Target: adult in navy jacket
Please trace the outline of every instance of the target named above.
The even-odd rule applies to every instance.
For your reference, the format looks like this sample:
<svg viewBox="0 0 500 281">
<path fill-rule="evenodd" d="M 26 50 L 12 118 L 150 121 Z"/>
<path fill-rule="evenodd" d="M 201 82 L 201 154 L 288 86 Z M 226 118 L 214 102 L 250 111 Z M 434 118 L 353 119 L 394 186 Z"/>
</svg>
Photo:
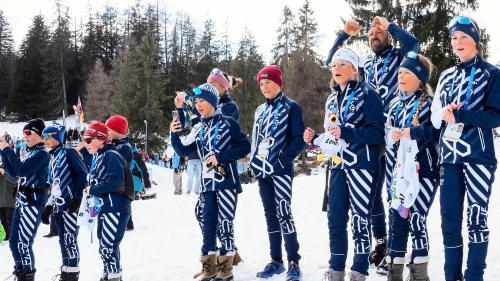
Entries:
<svg viewBox="0 0 500 281">
<path fill-rule="evenodd" d="M 251 169 L 258 179 L 260 193 L 264 208 L 270 245 L 271 262 L 267 264 L 263 270 L 257 273 L 258 278 L 268 278 L 285 271 L 282 255 L 282 239 L 284 241 L 288 262 L 287 280 L 300 280 L 302 275 L 299 265 L 300 256 L 296 228 L 291 210 L 292 184 L 294 173 L 293 161 L 303 149 L 305 144 L 302 137 L 304 126 L 302 110 L 298 103 L 286 96 L 281 89 L 283 84 L 281 71 L 278 66 L 273 65 L 262 68 L 257 75 L 258 82 L 266 101 L 256 109 L 252 137 L 252 150 L 250 155 Z"/>
<path fill-rule="evenodd" d="M 462 234 L 462 220 L 464 196 L 468 202 L 467 212 L 468 218 L 467 222 L 469 242 L 467 262 L 464 279 L 470 281 L 483 280 L 489 237 L 489 230 L 487 225 L 488 207 L 497 163 L 493 140 L 493 129 L 500 126 L 500 73 L 499 69 L 483 60 L 480 51 L 480 30 L 476 22 L 470 17 L 458 16 L 449 21 L 449 29 L 453 51 L 459 58 L 459 64 L 446 70 L 441 74 L 431 108 L 433 125 L 441 131 L 439 146 L 439 161 L 441 165 L 441 185 L 440 198 L 443 240 L 445 249 L 445 263 L 444 268 L 446 280 L 462 280 L 463 243 Z"/>
<path fill-rule="evenodd" d="M 204 84 L 195 89 L 196 100 L 195 98 L 196 108 L 201 116 L 201 125 L 198 129 L 194 142 L 185 146 L 177 133 L 181 130 L 181 124 L 178 119 L 174 119 L 170 126 L 171 132 L 171 142 L 174 149 L 181 157 L 185 156 L 194 151 L 198 151 L 199 157 L 203 159 L 202 188 L 200 198 L 202 207 L 196 212 L 201 211 L 203 243 L 201 250 L 202 271 L 195 276 L 203 280 L 233 280 L 232 266 L 235 253 L 233 223 L 236 209 L 238 194 L 242 191 L 237 169 L 237 160 L 247 155 L 250 150 L 250 144 L 236 121 L 232 118 L 223 115 L 217 110 L 218 96 L 216 89 L 211 84 Z M 217 237 L 222 246 L 219 250 L 219 254 L 217 258 Z"/>
<path fill-rule="evenodd" d="M 51 194 L 44 211 L 42 214 L 42 222 L 50 225 L 49 218 L 53 211 L 57 228 L 62 258 L 61 274 L 60 272 L 61 280 L 72 281 L 78 281 L 80 270 L 79 266 L 80 254 L 77 242 L 79 227 L 77 224 L 77 214 L 82 198 L 83 191 L 86 185 L 88 171 L 78 153 L 75 149 L 65 147 L 63 144 L 65 132 L 65 127 L 58 124 L 54 124 L 45 128 L 42 133 L 45 142 L 45 146 L 50 150 L 51 158 L 49 166 L 49 173 L 47 182 L 51 187 Z"/>
<path fill-rule="evenodd" d="M 49 188 L 47 188 L 47 183 L 48 167 L 50 159 L 49 153 L 45 149 L 41 135 L 45 125 L 43 119 L 35 119 L 29 121 L 24 127 L 23 131 L 28 149 L 27 157 L 23 160 L 20 159 L 5 141 L 0 142 L 0 153 L 4 167 L 5 172 L 12 177 L 18 177 L 18 192 L 16 196 L 16 206 L 13 217 L 11 233 L 9 241 L 11 251 L 14 259 L 15 265 L 14 274 L 18 280 L 25 280 L 30 281 L 34 280 L 36 270 L 33 249 L 33 244 L 41 219 L 42 212 L 49 196 Z"/>
<path fill-rule="evenodd" d="M 111 143 L 108 142 L 108 131 L 104 123 L 96 122 L 89 125 L 84 134 L 84 139 L 87 144 L 87 151 L 94 156 L 90 170 L 88 186 L 85 191 L 91 196 L 90 200 L 97 198 L 96 202 L 101 202 L 97 206 L 98 212 L 97 235 L 99 242 L 99 250 L 104 266 L 104 272 L 101 280 L 117 281 L 121 280 L 122 272 L 120 261 L 120 253 L 119 246 L 124 235 L 127 223 L 129 219 L 131 211 L 130 202 L 125 192 L 125 169 L 129 168 L 126 162 Z"/>
</svg>

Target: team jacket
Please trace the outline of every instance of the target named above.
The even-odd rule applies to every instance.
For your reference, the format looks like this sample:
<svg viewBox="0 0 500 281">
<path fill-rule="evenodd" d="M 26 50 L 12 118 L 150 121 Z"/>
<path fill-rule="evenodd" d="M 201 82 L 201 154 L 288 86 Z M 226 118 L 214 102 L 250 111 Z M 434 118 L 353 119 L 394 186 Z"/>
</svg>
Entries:
<svg viewBox="0 0 500 281">
<path fill-rule="evenodd" d="M 239 125 L 233 118 L 222 115 L 218 109 L 212 117 L 202 118 L 202 123 L 193 128 L 196 132 L 195 141 L 188 145 L 183 145 L 177 133 L 171 133 L 171 143 L 176 153 L 183 157 L 196 150 L 202 160 L 212 154 L 216 156 L 218 163 L 222 165 L 226 174 L 225 176 L 214 170 L 214 177 L 207 177 L 202 172 L 202 192 L 212 191 L 226 189 L 235 189 L 239 192 L 242 191 L 237 169 L 237 160 L 246 156 L 250 150 L 250 144 L 246 136 L 241 130 Z"/>
<path fill-rule="evenodd" d="M 112 140 L 112 144 L 116 147 L 116 149 L 122 156 L 127 162 L 129 164 L 131 163 L 134 158 L 133 153 L 133 149 L 130 141 L 128 137 L 125 138 L 120 140 Z"/>
<path fill-rule="evenodd" d="M 93 160 L 90 170 L 89 180 L 90 190 L 90 194 L 98 197 L 102 200 L 102 204 L 100 213 L 120 212 L 131 213 L 130 202 L 127 196 L 123 193 L 124 189 L 124 181 L 125 177 L 124 170 L 124 161 L 120 158 L 120 154 L 116 150 L 113 144 L 107 144 L 99 150 Z"/>
<path fill-rule="evenodd" d="M 431 113 L 432 96 L 427 97 L 425 101 L 421 101 L 422 91 L 418 90 L 412 96 L 404 96 L 404 94 L 398 91 L 398 96 L 390 103 L 389 116 L 386 123 L 386 127 L 391 127 L 401 129 L 406 128 L 410 128 L 410 135 L 411 139 L 416 140 L 418 147 L 417 160 L 419 164 L 419 173 L 421 177 L 431 178 L 435 178 L 439 177 L 438 160 L 436 145 L 438 141 L 438 133 L 433 127 L 430 119 Z M 386 168 L 392 174 L 397 156 L 399 142 L 395 142 L 392 146 L 386 145 Z M 418 119 L 414 118 L 418 113 Z"/>
<path fill-rule="evenodd" d="M 82 198 L 82 194 L 87 182 L 86 178 L 88 173 L 88 171 L 78 153 L 74 148 L 66 148 L 61 144 L 50 151 L 51 157 L 49 165 L 48 183 L 51 187 L 51 195 L 48 205 L 54 205 L 54 213 L 59 213 L 67 210 L 67 207 L 73 198 Z"/>
<path fill-rule="evenodd" d="M 375 89 L 382 100 L 384 107 L 384 112 L 387 113 L 390 101 L 397 95 L 397 75 L 400 63 L 401 63 L 409 51 L 413 51 L 418 53 L 419 47 L 419 42 L 417 38 L 404 29 L 399 27 L 394 23 L 390 23 L 387 30 L 392 37 L 400 43 L 400 48 L 390 46 L 379 54 L 368 54 L 359 68 L 360 74 L 364 77 L 365 81 L 370 83 Z M 340 31 L 329 53 L 326 64 L 329 65 L 334 54 L 350 36 L 343 31 Z"/>
<path fill-rule="evenodd" d="M 218 109 L 220 109 L 223 115 L 231 117 L 237 121 L 238 123 L 239 119 L 239 109 L 236 103 L 231 99 L 230 94 L 226 92 L 226 93 L 221 96 L 220 96 L 219 100 Z"/>
<path fill-rule="evenodd" d="M 17 193 L 16 200 L 16 206 L 24 205 L 30 205 L 43 206 L 47 201 L 48 197 L 48 193 L 42 191 L 47 187 L 48 166 L 50 161 L 50 154 L 46 151 L 43 143 L 40 143 L 28 149 L 28 153 L 25 159 L 21 161 L 11 148 L 6 148 L 0 152 L 5 171 L 12 177 L 18 177 L 18 190 L 26 188 L 37 192 L 25 192 L 21 191 Z"/>
<path fill-rule="evenodd" d="M 254 173 L 257 178 L 264 178 L 273 175 L 289 175 L 293 176 L 294 172 L 293 161 L 299 154 L 305 146 L 303 139 L 303 133 L 305 129 L 302 110 L 298 103 L 287 97 L 284 93 L 280 92 L 274 99 L 268 100 L 257 108 L 255 113 L 252 138 L 251 163 L 250 165 Z M 269 138 L 272 144 L 268 151 L 267 157 L 263 158 L 258 155 L 259 146 L 265 138 Z"/>
<path fill-rule="evenodd" d="M 328 111 L 336 114 L 338 125 L 341 129 L 341 134 L 340 138 L 344 140 L 346 145 L 338 154 L 342 161 L 338 164 L 332 165 L 332 169 L 364 169 L 377 170 L 379 166 L 379 152 L 378 145 L 384 140 L 384 119 L 382 102 L 373 88 L 364 82 L 350 81 L 343 92 L 338 84 L 332 87 L 332 93 L 327 100 L 325 107 Z"/>
<path fill-rule="evenodd" d="M 469 62 L 462 63 L 446 70 L 440 76 L 432 106 L 432 122 L 437 129 L 441 129 L 441 136 L 439 144 L 439 157 L 440 163 L 472 163 L 496 166 L 497 161 L 495 155 L 493 140 L 493 129 L 500 126 L 500 70 L 477 56 Z M 464 125 L 460 138 L 456 141 L 442 139 L 447 126 L 442 120 L 441 108 L 453 102 L 464 104 L 454 113 L 455 121 Z M 466 97 L 470 93 L 468 101 Z"/>
</svg>

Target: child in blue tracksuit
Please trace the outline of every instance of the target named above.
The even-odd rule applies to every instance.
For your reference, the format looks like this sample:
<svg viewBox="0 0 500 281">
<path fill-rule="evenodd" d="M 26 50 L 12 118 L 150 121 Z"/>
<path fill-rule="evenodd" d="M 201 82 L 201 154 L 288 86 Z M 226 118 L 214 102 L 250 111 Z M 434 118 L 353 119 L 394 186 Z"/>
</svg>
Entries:
<svg viewBox="0 0 500 281">
<path fill-rule="evenodd" d="M 441 165 L 441 187 L 440 198 L 445 258 L 444 271 L 446 280 L 462 280 L 463 243 L 462 234 L 462 218 L 464 197 L 467 193 L 467 223 L 469 243 L 466 269 L 464 278 L 468 281 L 483 280 L 489 237 L 489 230 L 487 225 L 488 207 L 497 163 L 493 140 L 493 129 L 500 126 L 500 73 L 499 69 L 483 60 L 480 51 L 480 30 L 476 22 L 471 17 L 457 16 L 451 20 L 448 26 L 453 50 L 460 60 L 459 64 L 444 71 L 440 76 L 432 106 L 432 123 L 440 131 L 439 158 Z"/>
<path fill-rule="evenodd" d="M 61 125 L 55 124 L 45 128 L 42 132 L 46 147 L 50 149 L 51 159 L 49 166 L 48 183 L 51 187 L 51 195 L 42 215 L 42 222 L 50 225 L 49 218 L 53 211 L 57 227 L 62 258 L 62 263 L 60 280 L 65 281 L 78 281 L 80 269 L 79 266 L 80 255 L 77 240 L 79 229 L 77 222 L 77 213 L 80 206 L 83 191 L 86 185 L 86 179 L 88 171 L 78 153 L 75 149 L 64 147 L 63 143 L 65 132 L 65 127 Z"/>
<path fill-rule="evenodd" d="M 87 144 L 87 149 L 90 154 L 94 155 L 91 165 L 88 184 L 86 191 L 91 196 L 90 200 L 97 199 L 98 204 L 96 204 L 98 211 L 97 234 L 99 241 L 99 250 L 104 266 L 104 271 L 101 280 L 117 281 L 121 281 L 122 271 L 120 260 L 120 251 L 119 246 L 124 235 L 131 211 L 130 202 L 128 197 L 125 193 L 125 169 L 128 169 L 127 163 L 115 148 L 114 145 L 108 142 L 108 131 L 105 124 L 98 122 L 94 122 L 84 131 L 84 139 Z"/>
<path fill-rule="evenodd" d="M 374 87 L 377 93 L 382 100 L 384 107 L 384 115 L 387 116 L 389 108 L 389 104 L 397 95 L 397 74 L 400 64 L 409 51 L 418 52 L 419 46 L 419 42 L 416 37 L 404 29 L 382 17 L 375 17 L 373 24 L 370 28 L 368 34 L 368 42 L 373 53 L 366 56 L 363 65 L 359 66 L 360 75 L 364 78 L 364 81 Z M 379 266 L 386 254 L 387 242 L 386 218 L 382 196 L 385 169 L 386 186 L 389 187 L 390 183 L 387 179 L 391 177 L 391 171 L 387 170 L 385 166 L 385 157 L 382 153 L 380 160 L 380 186 L 374 201 L 371 219 L 373 235 L 377 243 L 373 251 L 370 256 L 370 263 Z M 359 23 L 351 19 L 345 23 L 344 30 L 340 31 L 329 53 L 326 63 L 329 65 L 334 54 L 351 36 L 355 36 L 361 29 Z M 399 41 L 400 47 L 395 47 L 393 40 Z"/>
<path fill-rule="evenodd" d="M 332 142 L 336 144 L 336 150 L 331 149 L 333 162 L 330 174 L 328 196 L 328 224 L 330 239 L 330 268 L 325 274 L 325 280 L 344 280 L 347 255 L 347 226 L 349 208 L 351 211 L 351 225 L 354 244 L 354 254 L 353 263 L 349 276 L 350 280 L 366 280 L 368 274 L 369 256 L 371 248 L 370 217 L 373 203 L 377 190 L 379 176 L 379 153 L 378 144 L 383 140 L 384 132 L 384 119 L 382 102 L 373 88 L 365 82 L 357 81 L 359 58 L 352 50 L 343 48 L 336 51 L 332 59 L 332 77 L 336 84 L 332 88 L 332 95 L 327 99 L 325 127 L 327 138 L 321 136 L 325 145 Z M 304 133 L 304 140 L 308 142 L 314 141 L 315 132 L 309 128 Z"/>
<path fill-rule="evenodd" d="M 292 186 L 294 171 L 293 162 L 305 146 L 302 136 L 304 129 L 304 122 L 301 108 L 296 102 L 285 95 L 281 90 L 283 84 L 281 71 L 277 65 L 270 65 L 260 70 L 257 77 L 261 90 L 267 101 L 256 109 L 253 129 L 251 159 L 251 168 L 259 182 L 259 189 L 264 208 L 270 245 L 271 262 L 267 264 L 263 271 L 257 273 L 258 278 L 268 278 L 285 271 L 282 255 L 282 239 L 284 241 L 288 262 L 287 280 L 300 280 L 302 275 L 299 266 L 300 259 L 296 228 L 291 210 Z"/>
<path fill-rule="evenodd" d="M 203 244 L 201 250 L 202 271 L 194 277 L 206 281 L 212 280 L 225 281 L 233 280 L 232 264 L 235 252 L 234 241 L 234 227 L 233 223 L 236 209 L 238 194 L 242 191 L 237 171 L 237 160 L 247 155 L 250 150 L 250 144 L 236 121 L 232 118 L 223 115 L 217 110 L 218 98 L 216 89 L 211 84 L 204 84 L 195 89 L 196 107 L 201 116 L 202 124 L 198 128 L 194 142 L 185 146 L 177 133 L 181 130 L 181 123 L 175 118 L 171 125 L 171 142 L 174 149 L 180 156 L 185 156 L 194 151 L 198 151 L 199 157 L 203 159 L 202 190 L 200 197 L 202 225 Z M 217 258 L 217 238 L 220 239 L 221 247 Z"/>
<path fill-rule="evenodd" d="M 15 265 L 14 275 L 20 280 L 33 281 L 35 277 L 36 270 L 33 249 L 33 244 L 37 230 L 41 221 L 41 215 L 48 198 L 50 190 L 47 186 L 48 167 L 50 159 L 50 155 L 45 149 L 41 135 L 45 125 L 43 119 L 35 119 L 29 121 L 24 127 L 23 131 L 28 149 L 28 153 L 25 159 L 21 160 L 10 147 L 8 143 L 4 141 L 0 142 L 0 153 L 4 167 L 5 172 L 12 177 L 18 177 L 18 191 L 16 197 L 16 206 L 13 217 L 11 233 L 9 241 L 10 248 L 14 259 Z"/>
<path fill-rule="evenodd" d="M 412 237 L 412 252 L 409 267 L 412 280 L 429 280 L 427 268 L 429 257 L 429 244 L 427 228 L 427 216 L 437 190 L 437 184 L 439 176 L 437 161 L 437 152 L 436 148 L 437 136 L 430 120 L 432 97 L 429 90 L 426 86 L 432 71 L 432 63 L 423 56 L 410 52 L 405 60 L 401 63 L 398 76 L 399 85 L 398 90 L 398 95 L 391 103 L 386 124 L 386 154 L 388 167 L 391 171 L 395 170 L 395 166 L 398 158 L 403 159 L 405 153 L 399 149 L 400 139 L 415 140 L 418 150 L 415 157 L 418 164 L 418 179 L 419 191 L 414 197 L 414 201 L 407 213 L 401 214 L 394 208 L 390 209 L 392 220 L 389 235 L 390 247 L 387 259 L 389 280 L 403 280 L 403 269 L 406 262 L 405 258 L 409 232 Z M 392 183 L 391 187 L 394 187 L 396 180 L 391 177 L 387 180 Z M 394 195 L 393 196 L 399 200 L 400 196 Z M 403 193 L 402 200 L 406 199 Z"/>
</svg>

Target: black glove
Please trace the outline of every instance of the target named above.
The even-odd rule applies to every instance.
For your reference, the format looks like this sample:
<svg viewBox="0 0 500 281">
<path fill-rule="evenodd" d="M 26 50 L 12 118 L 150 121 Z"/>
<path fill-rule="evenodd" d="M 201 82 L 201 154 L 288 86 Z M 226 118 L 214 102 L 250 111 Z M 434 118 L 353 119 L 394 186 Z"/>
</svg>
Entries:
<svg viewBox="0 0 500 281">
<path fill-rule="evenodd" d="M 45 224 L 49 225 L 50 223 L 50 219 L 49 219 L 51 215 L 53 210 L 53 206 L 46 206 L 43 212 L 42 213 L 42 223 Z"/>
<path fill-rule="evenodd" d="M 80 198 L 73 198 L 70 202 L 67 208 L 68 213 L 74 213 L 78 211 L 80 207 L 82 199 Z"/>
</svg>

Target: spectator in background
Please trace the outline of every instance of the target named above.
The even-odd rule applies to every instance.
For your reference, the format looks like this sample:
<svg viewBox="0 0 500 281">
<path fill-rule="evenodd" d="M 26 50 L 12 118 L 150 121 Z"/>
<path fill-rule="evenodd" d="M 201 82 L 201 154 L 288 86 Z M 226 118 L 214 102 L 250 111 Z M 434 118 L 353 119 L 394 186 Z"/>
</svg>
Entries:
<svg viewBox="0 0 500 281">
<path fill-rule="evenodd" d="M 182 195 L 182 180 L 181 161 L 181 157 L 176 153 L 174 153 L 172 157 L 172 167 L 174 171 L 173 176 L 173 182 L 175 190 L 174 191 L 174 195 Z"/>
<path fill-rule="evenodd" d="M 9 239 L 12 222 L 13 215 L 15 206 L 16 182 L 16 178 L 7 175 L 3 169 L 3 164 L 0 164 L 0 222 L 6 233 L 5 241 Z"/>
</svg>

